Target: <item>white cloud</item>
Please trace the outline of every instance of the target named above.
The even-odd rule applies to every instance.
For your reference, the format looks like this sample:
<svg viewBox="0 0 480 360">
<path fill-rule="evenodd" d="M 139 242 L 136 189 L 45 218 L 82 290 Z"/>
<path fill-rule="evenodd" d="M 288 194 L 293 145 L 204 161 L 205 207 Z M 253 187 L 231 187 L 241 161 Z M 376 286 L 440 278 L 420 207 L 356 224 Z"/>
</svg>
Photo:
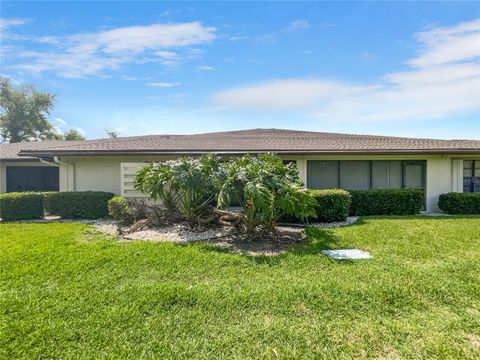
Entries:
<svg viewBox="0 0 480 360">
<path fill-rule="evenodd" d="M 237 36 L 233 36 L 229 37 L 229 40 L 232 41 L 236 41 L 247 40 L 251 38 L 249 36 L 239 35 Z"/>
<path fill-rule="evenodd" d="M 71 129 L 74 129 L 80 133 L 80 135 L 85 136 L 87 135 L 87 132 L 83 129 L 77 126 L 75 126 Z"/>
<path fill-rule="evenodd" d="M 418 56 L 410 60 L 409 64 L 414 67 L 423 67 L 440 65 L 454 62 L 470 60 L 478 58 L 480 51 L 480 19 L 461 23 L 451 27 L 435 28 L 420 32 L 416 34 L 416 38 L 423 46 Z"/>
<path fill-rule="evenodd" d="M 337 82 L 331 82 L 315 80 L 293 79 L 276 80 L 252 86 L 224 91 L 220 93 L 215 97 L 215 101 L 220 104 L 236 108 L 277 109 L 293 109 L 310 107 L 320 103 L 337 97 L 364 91 L 364 87 L 357 87 Z"/>
<path fill-rule="evenodd" d="M 305 112 L 309 117 L 336 122 L 347 122 L 401 120 L 425 120 L 465 114 L 480 113 L 480 43 L 473 40 L 480 35 L 480 22 L 477 20 L 444 28 L 436 28 L 416 34 L 422 48 L 420 54 L 407 62 L 411 67 L 406 71 L 385 74 L 381 81 L 371 84 L 349 84 L 338 81 L 315 79 L 280 79 L 224 91 L 217 94 L 213 99 L 216 104 L 230 108 L 242 109 L 281 110 L 285 109 Z"/>
<path fill-rule="evenodd" d="M 54 122 L 58 127 L 64 127 L 67 123 L 66 121 L 60 118 L 56 118 L 55 117 Z"/>
<path fill-rule="evenodd" d="M 158 51 L 154 52 L 154 54 L 164 59 L 173 60 L 174 60 L 178 59 L 179 55 L 175 52 L 171 51 L 161 50 L 162 51 Z"/>
<path fill-rule="evenodd" d="M 35 72 L 54 72 L 60 76 L 73 78 L 94 75 L 100 75 L 106 71 L 117 69 L 124 64 L 137 62 L 152 61 L 157 57 L 170 62 L 179 60 L 176 51 L 183 49 L 192 52 L 191 47 L 207 43 L 215 39 L 215 28 L 203 26 L 200 22 L 191 22 L 187 23 L 179 23 L 157 24 L 145 26 L 134 26 L 119 28 L 92 33 L 80 33 L 62 37 L 43 37 L 38 39 L 45 45 L 50 45 L 50 49 L 43 51 L 32 51 L 26 50 L 16 55 L 30 60 L 12 66 L 17 69 Z"/>
<path fill-rule="evenodd" d="M 2 34 L 2 38 L 5 36 L 4 32 L 10 28 L 24 25 L 32 20 L 28 18 L 0 18 L 0 31 Z"/>
<path fill-rule="evenodd" d="M 150 82 L 152 83 L 147 83 L 146 86 L 153 87 L 170 88 L 179 86 L 182 83 L 178 82 Z"/>
<path fill-rule="evenodd" d="M 303 30 L 306 29 L 310 28 L 310 23 L 306 20 L 303 19 L 299 20 L 295 20 L 290 23 L 286 30 L 289 31 Z"/>
<path fill-rule="evenodd" d="M 202 66 L 198 66 L 197 65 L 196 70 L 201 71 L 211 71 L 215 70 L 215 68 L 211 66 L 205 65 L 200 65 Z"/>
</svg>

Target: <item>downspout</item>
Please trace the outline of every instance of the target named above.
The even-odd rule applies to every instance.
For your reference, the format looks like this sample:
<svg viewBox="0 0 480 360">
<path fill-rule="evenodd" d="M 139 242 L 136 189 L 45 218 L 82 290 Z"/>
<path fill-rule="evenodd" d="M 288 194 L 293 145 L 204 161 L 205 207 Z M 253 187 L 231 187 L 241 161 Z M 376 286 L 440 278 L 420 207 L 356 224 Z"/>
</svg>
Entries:
<svg viewBox="0 0 480 360">
<path fill-rule="evenodd" d="M 76 174 L 75 163 L 69 163 L 68 158 L 65 163 L 66 163 L 67 167 L 67 191 L 76 191 Z M 69 170 L 71 164 L 72 172 L 72 177 L 71 182 L 72 186 L 73 187 L 69 188 L 70 180 L 70 172 Z M 58 159 L 60 158 L 56 157 L 54 159 L 59 161 Z"/>
</svg>

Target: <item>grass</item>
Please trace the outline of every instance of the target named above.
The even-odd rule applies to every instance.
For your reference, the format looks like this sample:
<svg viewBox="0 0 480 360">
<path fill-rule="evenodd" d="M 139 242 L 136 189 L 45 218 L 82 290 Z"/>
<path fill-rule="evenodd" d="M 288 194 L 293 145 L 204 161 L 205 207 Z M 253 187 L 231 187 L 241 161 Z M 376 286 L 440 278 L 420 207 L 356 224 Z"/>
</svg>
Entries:
<svg viewBox="0 0 480 360">
<path fill-rule="evenodd" d="M 325 231 L 317 229 L 309 230 L 310 242 L 276 258 L 235 255 L 201 244 L 183 246 L 165 243 L 119 242 L 92 232 L 87 224 L 0 224 L 0 358 L 159 358 L 163 359 L 250 358 L 388 358 L 424 358 L 429 359 L 478 358 L 480 354 L 480 217 L 465 218 L 367 218 L 357 225 Z M 320 253 L 321 249 L 357 247 L 371 252 L 375 259 L 351 262 L 331 260 Z"/>
</svg>

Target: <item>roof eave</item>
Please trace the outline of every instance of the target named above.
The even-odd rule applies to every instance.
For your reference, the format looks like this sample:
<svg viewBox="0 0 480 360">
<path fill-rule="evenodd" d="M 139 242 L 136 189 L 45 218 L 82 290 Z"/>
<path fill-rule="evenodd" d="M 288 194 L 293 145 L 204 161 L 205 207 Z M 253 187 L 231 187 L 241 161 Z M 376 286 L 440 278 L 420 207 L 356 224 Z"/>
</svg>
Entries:
<svg viewBox="0 0 480 360">
<path fill-rule="evenodd" d="M 392 155 L 396 154 L 411 155 L 416 155 L 420 154 L 424 155 L 473 154 L 473 155 L 480 154 L 480 149 L 377 149 L 367 150 L 363 149 L 355 150 L 290 150 L 283 149 L 271 150 L 260 150 L 256 149 L 248 150 L 229 150 L 229 151 L 214 149 L 201 151 L 203 150 L 109 150 L 71 151 L 67 150 L 51 151 L 20 151 L 19 156 L 47 157 L 64 156 L 125 156 L 140 155 L 147 156 L 170 155 L 199 155 L 207 153 L 214 153 L 220 155 L 239 155 L 247 153 L 265 153 L 270 152 L 285 155 L 378 155 Z"/>
<path fill-rule="evenodd" d="M 4 163 L 21 162 L 39 162 L 40 160 L 36 157 L 25 157 L 21 158 L 0 158 L 0 163 Z"/>
</svg>

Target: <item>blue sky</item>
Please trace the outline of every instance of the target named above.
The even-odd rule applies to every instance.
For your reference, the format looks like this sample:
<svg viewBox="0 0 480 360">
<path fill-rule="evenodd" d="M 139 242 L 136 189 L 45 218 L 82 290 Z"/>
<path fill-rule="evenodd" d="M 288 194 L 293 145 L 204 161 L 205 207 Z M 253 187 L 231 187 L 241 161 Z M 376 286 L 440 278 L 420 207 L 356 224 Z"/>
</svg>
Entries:
<svg viewBox="0 0 480 360">
<path fill-rule="evenodd" d="M 1 74 L 10 78 L 16 84 L 28 83 L 57 96 L 56 108 L 50 117 L 59 129 L 79 128 L 89 138 L 105 137 L 105 129 L 118 131 L 122 136 L 165 133 L 192 133 L 264 127 L 286 128 L 319 131 L 443 138 L 480 138 L 480 6 L 478 2 L 221 2 L 3 2 L 1 6 Z"/>
</svg>

